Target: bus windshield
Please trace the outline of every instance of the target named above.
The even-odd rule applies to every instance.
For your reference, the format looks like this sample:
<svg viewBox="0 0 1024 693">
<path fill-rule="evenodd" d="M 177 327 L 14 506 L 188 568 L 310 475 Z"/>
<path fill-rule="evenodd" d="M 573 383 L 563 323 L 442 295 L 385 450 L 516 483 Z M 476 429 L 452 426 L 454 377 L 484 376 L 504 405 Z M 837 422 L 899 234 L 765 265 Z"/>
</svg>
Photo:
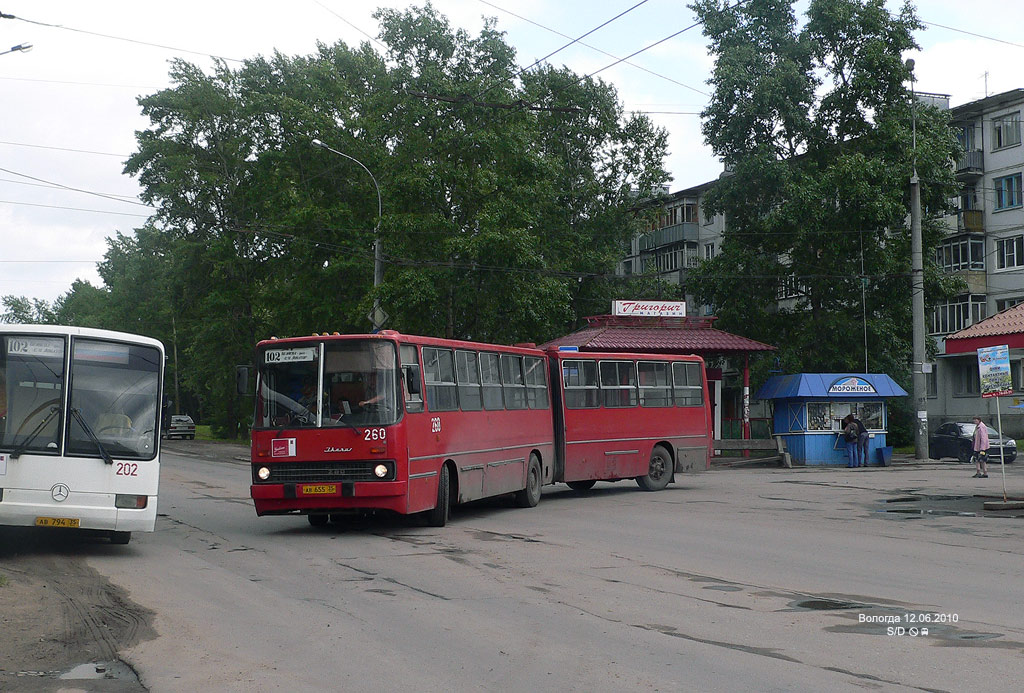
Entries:
<svg viewBox="0 0 1024 693">
<path fill-rule="evenodd" d="M 385 425 L 395 423 L 398 415 L 396 350 L 393 342 L 377 339 L 346 339 L 312 343 L 292 343 L 265 347 L 259 357 L 259 389 L 256 418 L 256 428 L 277 428 Z"/>
<path fill-rule="evenodd" d="M 65 340 L 60 337 L 11 335 L 4 337 L 0 354 L 0 442 L 0 450 L 8 452 L 23 452 L 59 454 L 59 448 L 63 406 Z"/>
<path fill-rule="evenodd" d="M 64 374 L 66 340 L 60 336 L 12 335 L 4 337 L 0 354 L 0 450 L 14 453 L 61 454 L 64 423 L 70 423 L 64 454 L 70 456 L 152 459 L 156 453 L 156 428 L 159 385 L 162 362 L 159 350 L 151 347 L 80 338 L 73 342 L 70 379 Z M 66 380 L 71 385 L 70 412 L 65 411 L 64 391 Z"/>
<path fill-rule="evenodd" d="M 71 393 L 67 454 L 78 456 L 101 456 L 97 441 L 111 456 L 128 459 L 150 459 L 155 455 L 156 445 L 159 381 L 162 368 L 161 355 L 157 349 L 145 346 L 122 344 L 79 338 L 74 341 L 71 362 Z"/>
</svg>

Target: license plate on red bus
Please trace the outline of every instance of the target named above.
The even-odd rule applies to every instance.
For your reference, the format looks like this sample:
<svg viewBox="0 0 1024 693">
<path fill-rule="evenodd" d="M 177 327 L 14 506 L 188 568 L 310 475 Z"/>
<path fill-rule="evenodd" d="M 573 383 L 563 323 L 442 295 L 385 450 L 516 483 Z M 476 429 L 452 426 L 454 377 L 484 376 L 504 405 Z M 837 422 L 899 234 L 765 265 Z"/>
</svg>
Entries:
<svg viewBox="0 0 1024 693">
<path fill-rule="evenodd" d="M 35 517 L 35 525 L 42 527 L 67 528 L 80 528 L 80 518 Z"/>
<path fill-rule="evenodd" d="M 301 488 L 303 495 L 331 495 L 337 493 L 337 484 L 317 484 L 315 485 L 303 485 Z"/>
</svg>

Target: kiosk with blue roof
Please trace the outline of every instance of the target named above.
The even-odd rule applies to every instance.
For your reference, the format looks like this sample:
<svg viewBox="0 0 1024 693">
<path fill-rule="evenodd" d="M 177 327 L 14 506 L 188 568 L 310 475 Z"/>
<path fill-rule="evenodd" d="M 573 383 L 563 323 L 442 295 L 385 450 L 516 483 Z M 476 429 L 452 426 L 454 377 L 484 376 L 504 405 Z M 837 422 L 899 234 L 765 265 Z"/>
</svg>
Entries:
<svg viewBox="0 0 1024 693">
<path fill-rule="evenodd" d="M 841 439 L 842 421 L 850 412 L 862 421 L 870 434 L 868 456 L 869 464 L 888 464 L 893 450 L 885 443 L 888 423 L 886 398 L 907 396 L 907 392 L 885 374 L 804 373 L 770 378 L 757 393 L 757 399 L 774 400 L 773 433 L 783 438 L 795 464 L 816 465 L 846 465 L 846 449 Z"/>
</svg>

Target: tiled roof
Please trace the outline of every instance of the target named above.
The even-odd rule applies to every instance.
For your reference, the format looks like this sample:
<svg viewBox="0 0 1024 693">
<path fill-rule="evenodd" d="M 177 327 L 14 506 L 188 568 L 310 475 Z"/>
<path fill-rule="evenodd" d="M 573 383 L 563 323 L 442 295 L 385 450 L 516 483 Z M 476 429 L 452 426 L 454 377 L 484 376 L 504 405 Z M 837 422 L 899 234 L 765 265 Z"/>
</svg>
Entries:
<svg viewBox="0 0 1024 693">
<path fill-rule="evenodd" d="M 1005 345 L 1011 348 L 1024 348 L 1024 304 L 1019 304 L 945 337 L 945 353 L 950 354 L 965 354 L 976 351 L 978 348 Z"/>
<path fill-rule="evenodd" d="M 979 337 L 1024 333 L 1024 302 L 994 315 L 959 331 L 947 336 L 946 340 L 968 339 Z"/>
<path fill-rule="evenodd" d="M 646 353 L 683 353 L 706 354 L 743 353 L 775 350 L 776 347 L 706 326 L 652 326 L 648 327 L 612 325 L 592 325 L 544 344 L 542 348 L 565 346 L 575 346 L 585 351 L 635 352 Z"/>
</svg>

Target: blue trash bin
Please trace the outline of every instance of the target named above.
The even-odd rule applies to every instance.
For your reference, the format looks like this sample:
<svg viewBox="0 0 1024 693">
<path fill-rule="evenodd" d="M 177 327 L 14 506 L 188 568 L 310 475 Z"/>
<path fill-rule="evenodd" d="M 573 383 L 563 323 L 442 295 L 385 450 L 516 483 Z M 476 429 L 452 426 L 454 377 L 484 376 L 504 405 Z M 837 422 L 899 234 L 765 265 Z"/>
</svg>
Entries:
<svg viewBox="0 0 1024 693">
<path fill-rule="evenodd" d="M 889 466 L 891 465 L 893 450 L 893 446 L 880 446 L 877 450 L 878 461 L 881 466 Z"/>
</svg>

